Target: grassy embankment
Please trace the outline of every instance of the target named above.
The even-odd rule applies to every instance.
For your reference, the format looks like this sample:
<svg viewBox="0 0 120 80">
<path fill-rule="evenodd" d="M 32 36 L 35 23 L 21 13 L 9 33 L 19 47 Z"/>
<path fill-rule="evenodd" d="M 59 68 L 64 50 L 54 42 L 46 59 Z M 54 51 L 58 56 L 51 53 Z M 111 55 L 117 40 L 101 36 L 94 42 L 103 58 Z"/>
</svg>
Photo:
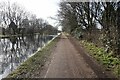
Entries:
<svg viewBox="0 0 120 80">
<path fill-rule="evenodd" d="M 14 71 L 7 76 L 7 78 L 25 78 L 32 77 L 36 77 L 37 74 L 40 74 L 40 72 L 45 63 L 52 51 L 59 39 L 60 35 L 59 36 L 49 43 L 43 48 L 35 53 L 35 55 L 34 55 L 27 60 L 23 63 Z"/>
<path fill-rule="evenodd" d="M 91 43 L 88 42 L 83 40 L 84 41 L 80 41 L 80 42 L 84 47 L 89 54 L 90 52 L 90 55 L 96 59 L 98 61 L 105 66 L 106 70 L 112 71 L 116 76 L 116 77 L 120 77 L 120 58 L 119 58 L 115 56 L 114 57 L 112 50 L 110 53 L 106 53 L 105 49 L 104 48 L 96 47 L 95 44 Z"/>
</svg>

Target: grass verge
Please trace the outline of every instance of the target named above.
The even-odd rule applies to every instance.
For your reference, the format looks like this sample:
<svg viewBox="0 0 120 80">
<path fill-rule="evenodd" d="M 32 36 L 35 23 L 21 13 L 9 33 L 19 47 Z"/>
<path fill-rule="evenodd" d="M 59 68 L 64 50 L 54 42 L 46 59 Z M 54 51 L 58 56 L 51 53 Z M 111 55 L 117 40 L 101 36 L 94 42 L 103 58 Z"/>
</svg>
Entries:
<svg viewBox="0 0 120 80">
<path fill-rule="evenodd" d="M 84 41 L 80 41 L 80 42 L 85 48 L 88 53 L 90 53 L 90 55 L 96 59 L 98 61 L 105 66 L 106 70 L 111 71 L 117 76 L 115 77 L 120 77 L 120 58 L 119 58 L 115 56 L 114 56 L 112 51 L 109 53 L 106 52 L 104 48 L 96 47 L 93 43 L 89 43 L 89 42 L 82 40 Z"/>
<path fill-rule="evenodd" d="M 54 48 L 59 39 L 59 37 L 60 35 L 52 41 L 43 48 L 41 48 L 43 49 L 39 51 L 34 55 L 28 59 L 23 63 L 14 71 L 7 76 L 6 78 L 24 78 L 33 77 L 37 74 L 40 74 L 40 72 L 45 63 L 45 62 L 51 53 L 53 48 Z"/>
</svg>

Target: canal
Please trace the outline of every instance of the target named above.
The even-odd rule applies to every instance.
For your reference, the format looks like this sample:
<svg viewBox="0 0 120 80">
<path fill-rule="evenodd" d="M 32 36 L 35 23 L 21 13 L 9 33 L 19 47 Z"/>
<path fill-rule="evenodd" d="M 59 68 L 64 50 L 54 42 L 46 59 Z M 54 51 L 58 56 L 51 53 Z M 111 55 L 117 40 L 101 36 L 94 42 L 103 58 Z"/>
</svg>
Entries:
<svg viewBox="0 0 120 80">
<path fill-rule="evenodd" d="M 21 37 L 17 37 L 1 38 L 0 41 L 0 80 L 5 77 L 14 70 L 22 63 L 37 51 L 37 49 L 43 47 L 48 41 L 52 39 L 55 35 L 48 36 L 36 35 L 29 35 L 27 36 Z"/>
</svg>

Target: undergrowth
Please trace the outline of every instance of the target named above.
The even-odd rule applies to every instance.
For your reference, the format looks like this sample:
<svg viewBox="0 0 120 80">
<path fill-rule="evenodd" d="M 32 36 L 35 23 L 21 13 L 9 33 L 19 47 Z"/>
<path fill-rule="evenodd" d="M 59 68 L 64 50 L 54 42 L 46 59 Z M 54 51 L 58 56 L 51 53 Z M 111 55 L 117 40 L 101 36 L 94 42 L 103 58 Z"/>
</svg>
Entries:
<svg viewBox="0 0 120 80">
<path fill-rule="evenodd" d="M 114 55 L 112 51 L 108 53 L 106 52 L 104 48 L 94 46 L 96 45 L 92 43 L 89 43 L 89 42 L 82 40 L 84 41 L 80 41 L 80 43 L 84 45 L 85 49 L 87 49 L 87 50 L 90 54 L 92 56 L 98 61 L 104 65 L 106 69 L 106 70 L 110 70 L 111 71 L 118 77 L 120 77 L 120 58 L 118 58 L 118 57 Z"/>
</svg>

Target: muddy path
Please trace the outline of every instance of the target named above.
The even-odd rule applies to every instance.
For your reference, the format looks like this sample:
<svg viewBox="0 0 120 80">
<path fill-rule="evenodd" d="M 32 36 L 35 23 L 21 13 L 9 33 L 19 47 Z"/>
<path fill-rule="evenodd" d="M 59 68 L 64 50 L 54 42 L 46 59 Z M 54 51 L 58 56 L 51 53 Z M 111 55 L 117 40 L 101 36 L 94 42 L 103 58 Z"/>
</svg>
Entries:
<svg viewBox="0 0 120 80">
<path fill-rule="evenodd" d="M 52 53 L 51 58 L 52 59 L 48 62 L 46 62 L 47 65 L 41 73 L 43 75 L 40 77 L 45 78 L 115 78 L 112 75 L 105 72 L 104 71 L 101 66 L 99 66 L 96 62 L 92 61 L 91 57 L 86 55 L 86 53 L 84 53 L 84 49 L 80 48 L 81 46 L 75 44 L 77 43 L 74 43 L 74 39 L 72 42 L 71 40 L 73 39 L 71 39 L 67 37 L 63 34 L 62 33 L 61 38 L 57 44 L 56 43 L 56 47 Z M 48 64 L 49 62 L 49 66 Z"/>
</svg>

